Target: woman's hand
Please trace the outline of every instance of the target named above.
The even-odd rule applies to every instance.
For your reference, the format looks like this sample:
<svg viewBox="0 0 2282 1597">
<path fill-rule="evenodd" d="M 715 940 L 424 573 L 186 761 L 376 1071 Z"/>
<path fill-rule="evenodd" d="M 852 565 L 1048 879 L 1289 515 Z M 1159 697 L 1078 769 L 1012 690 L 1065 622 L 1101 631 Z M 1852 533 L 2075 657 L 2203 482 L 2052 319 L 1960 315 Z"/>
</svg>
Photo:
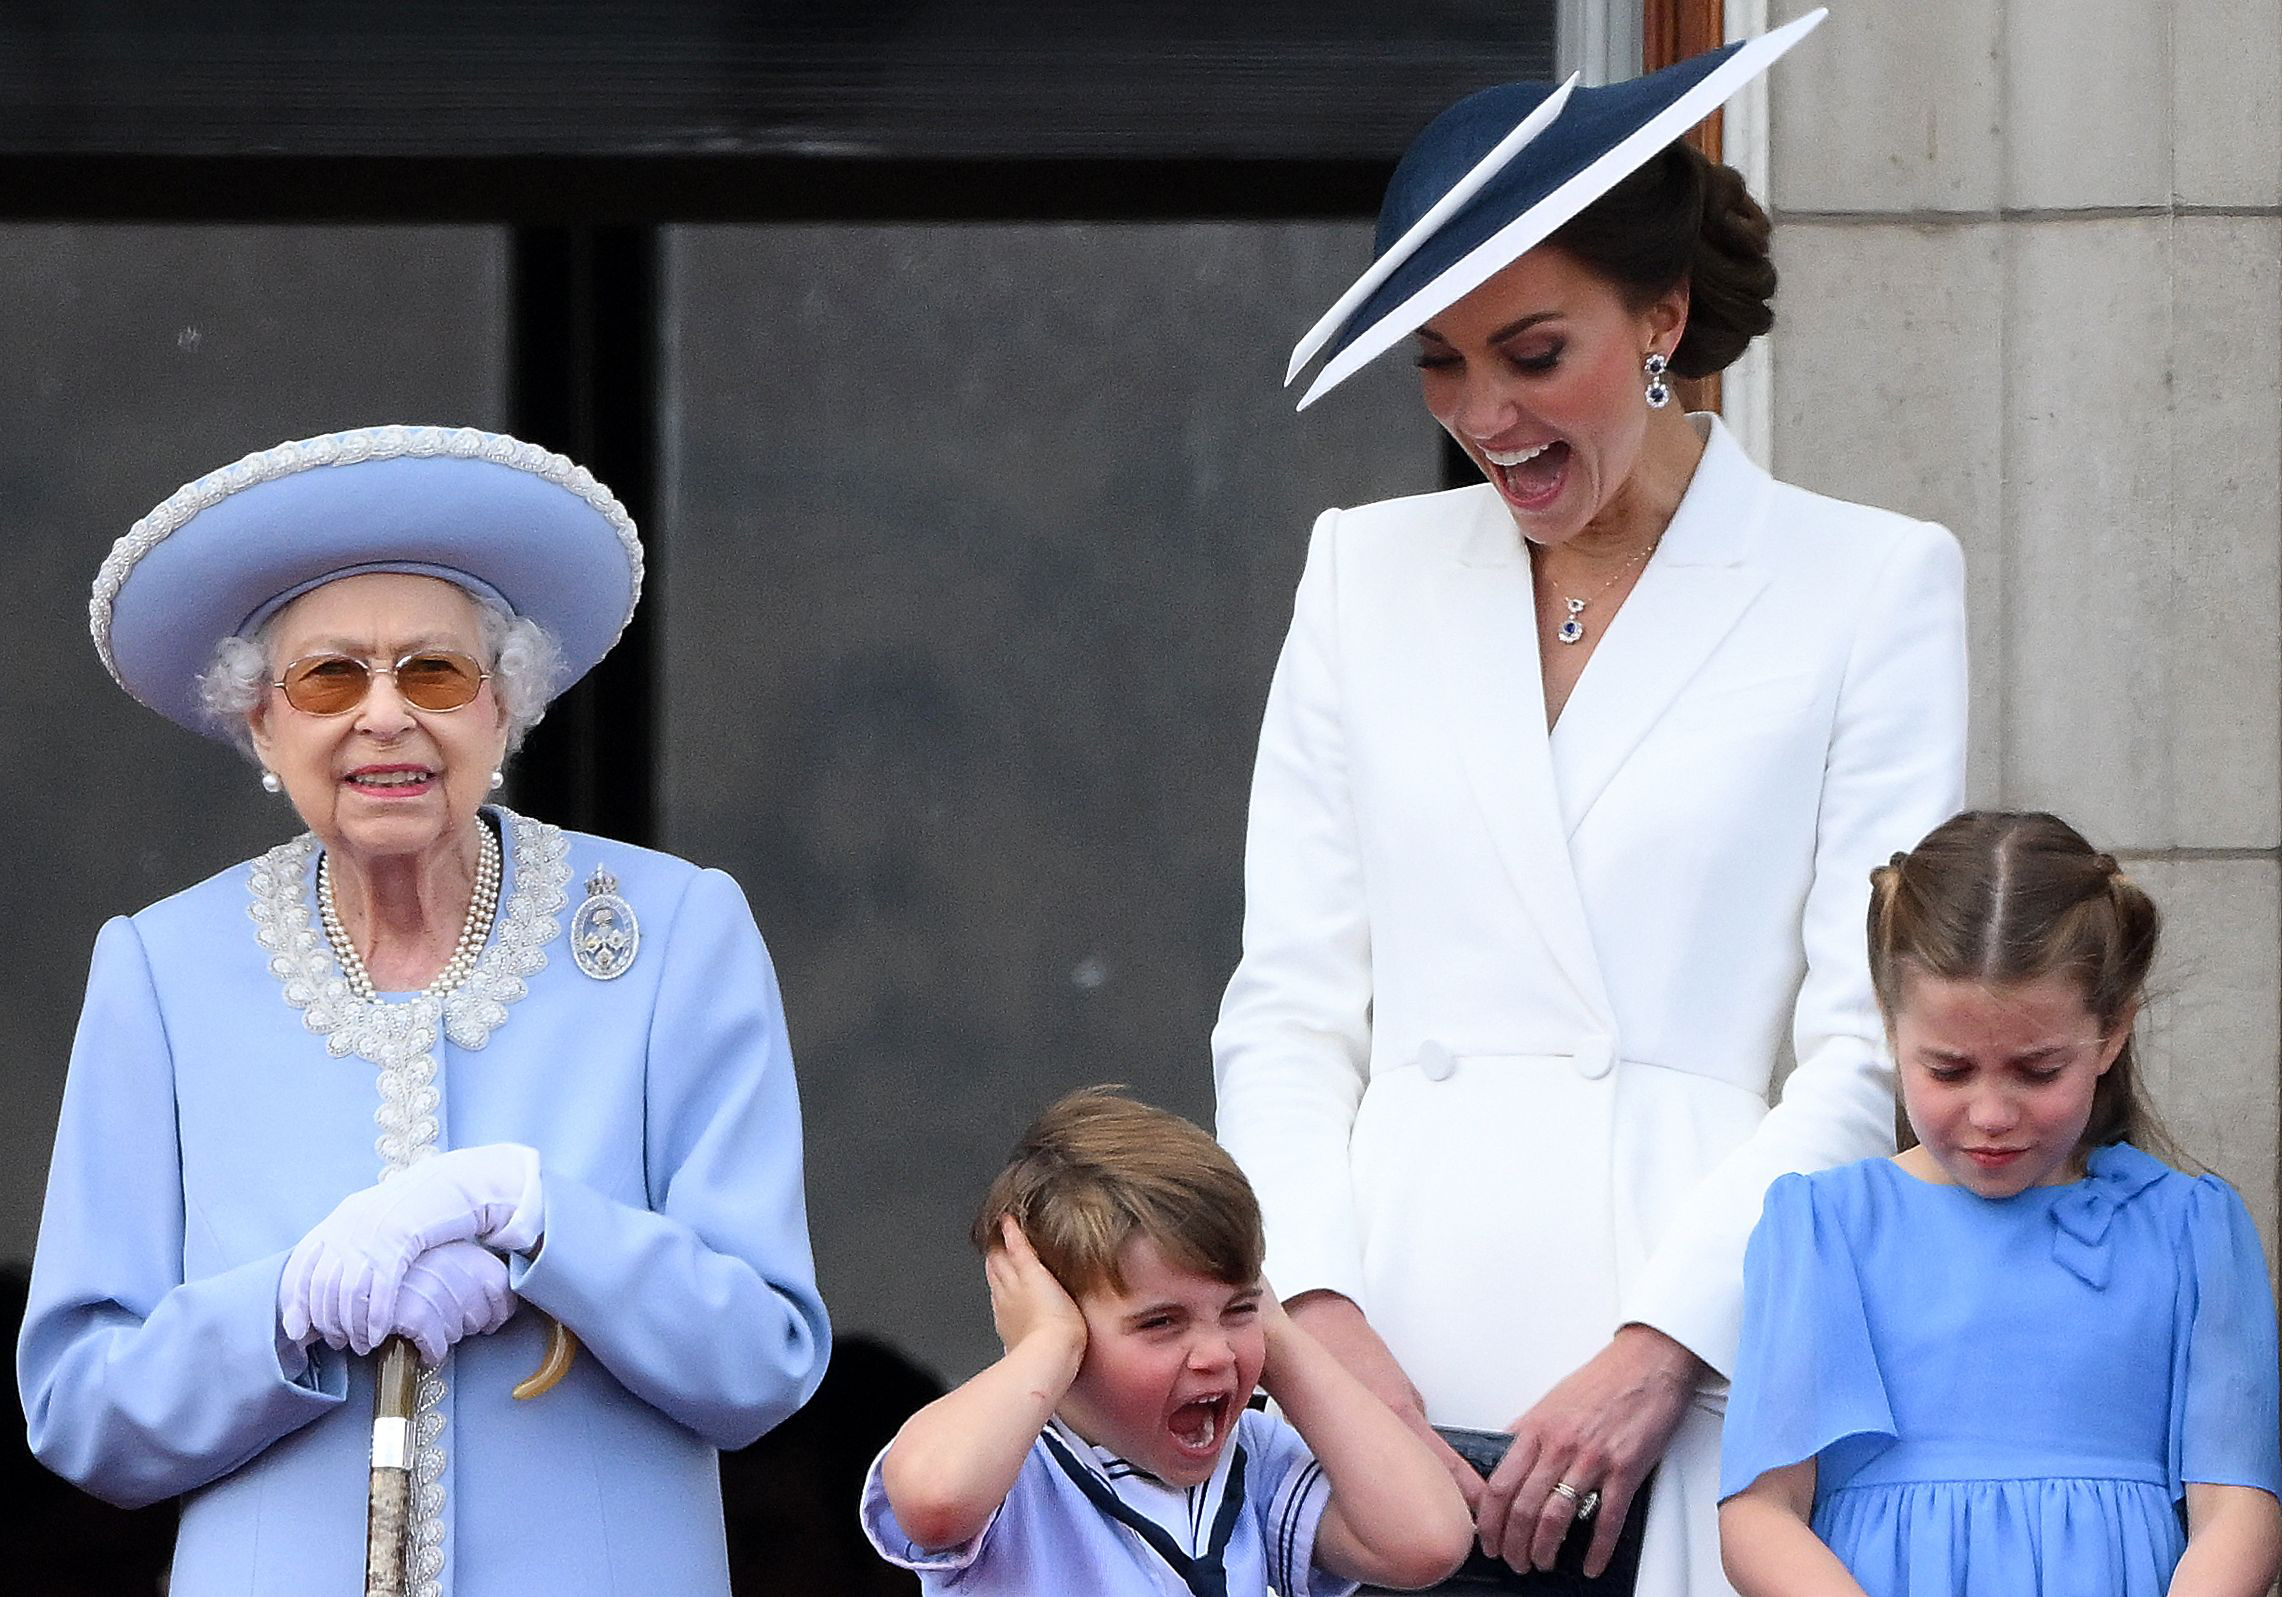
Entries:
<svg viewBox="0 0 2282 1597">
<path fill-rule="evenodd" d="M 1434 1432 L 1424 1410 L 1423 1399 L 1356 1304 L 1341 1294 L 1320 1290 L 1300 1294 L 1283 1307 L 1292 1321 L 1318 1342 L 1369 1391 L 1419 1435 L 1460 1488 L 1470 1511 L 1476 1510 L 1485 1484 L 1482 1478 Z"/>
<path fill-rule="evenodd" d="M 516 1301 L 503 1260 L 482 1245 L 461 1240 L 428 1250 L 417 1257 L 407 1269 L 398 1292 L 391 1333 L 411 1339 L 425 1365 L 437 1366 L 450 1346 L 469 1335 L 488 1335 L 502 1327 L 515 1311 Z"/>
<path fill-rule="evenodd" d="M 985 1257 L 985 1271 L 990 1293 L 994 1323 L 1004 1350 L 1010 1354 L 1026 1340 L 1037 1337 L 1081 1357 L 1087 1340 L 1086 1323 L 1076 1302 L 1037 1256 L 1018 1223 L 1011 1215 L 1002 1218 L 1000 1245 Z"/>
<path fill-rule="evenodd" d="M 537 1244 L 543 1213 L 538 1154 L 526 1146 L 502 1143 L 449 1151 L 424 1158 L 376 1185 L 350 1194 L 292 1249 L 280 1280 L 280 1327 L 286 1340 L 304 1346 L 316 1339 L 366 1355 L 384 1339 L 395 1318 L 401 1284 L 413 1261 L 429 1250 L 455 1241 L 486 1241 L 506 1251 L 526 1251 Z"/>
<path fill-rule="evenodd" d="M 1579 1496 L 1598 1491 L 1594 1534 L 1583 1567 L 1588 1578 L 1605 1571 L 1637 1488 L 1667 1447 L 1708 1367 L 1679 1343 L 1645 1325 L 1622 1326 L 1610 1343 L 1512 1424 L 1515 1441 L 1474 1504 L 1480 1547 L 1517 1570 L 1548 1569 L 1577 1512 L 1577 1502 L 1553 1489 L 1558 1482 Z"/>
</svg>

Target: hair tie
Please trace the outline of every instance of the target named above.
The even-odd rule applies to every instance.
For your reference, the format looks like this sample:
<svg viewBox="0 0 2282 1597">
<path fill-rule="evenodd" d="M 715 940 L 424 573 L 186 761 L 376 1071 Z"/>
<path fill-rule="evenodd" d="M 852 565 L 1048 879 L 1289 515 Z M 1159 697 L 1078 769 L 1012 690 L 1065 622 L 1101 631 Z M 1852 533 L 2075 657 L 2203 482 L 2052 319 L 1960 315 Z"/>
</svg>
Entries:
<svg viewBox="0 0 2282 1597">
<path fill-rule="evenodd" d="M 2119 863 L 2112 854 L 2104 852 L 2094 854 L 2094 864 L 2103 875 L 2111 879 L 2121 878 L 2124 873 Z"/>
</svg>

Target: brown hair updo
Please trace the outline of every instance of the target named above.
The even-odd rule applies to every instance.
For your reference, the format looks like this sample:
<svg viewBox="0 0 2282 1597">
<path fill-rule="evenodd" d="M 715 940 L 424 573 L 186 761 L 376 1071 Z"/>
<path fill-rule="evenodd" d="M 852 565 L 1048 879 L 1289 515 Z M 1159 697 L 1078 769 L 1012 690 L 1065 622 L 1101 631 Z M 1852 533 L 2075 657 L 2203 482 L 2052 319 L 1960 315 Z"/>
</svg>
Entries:
<svg viewBox="0 0 2282 1597">
<path fill-rule="evenodd" d="M 1621 287 L 1634 304 L 1643 306 L 1684 282 L 1691 301 L 1684 335 L 1670 357 L 1671 369 L 1680 376 L 1701 379 L 1735 362 L 1753 338 L 1770 330 L 1777 274 L 1769 252 L 1771 223 L 1734 168 L 1712 162 L 1685 141 L 1672 143 L 1557 230 L 1546 240 Z"/>
<path fill-rule="evenodd" d="M 1967 811 L 1940 825 L 1913 849 L 1874 871 L 1868 921 L 1869 967 L 1876 995 L 1890 1032 L 1909 971 L 2001 988 L 2063 973 L 2080 984 L 2086 1005 L 2107 1037 L 2128 1021 L 2145 988 L 2160 934 L 2160 911 L 2109 854 L 2098 851 L 2069 824 L 2048 813 Z M 2146 1102 L 2138 1077 L 2133 1042 L 2128 1035 L 2109 1070 L 2098 1080 L 2082 1147 L 2127 1141 L 2174 1164 L 2181 1161 Z M 1915 1140 L 1898 1120 L 1903 1146 Z"/>
</svg>

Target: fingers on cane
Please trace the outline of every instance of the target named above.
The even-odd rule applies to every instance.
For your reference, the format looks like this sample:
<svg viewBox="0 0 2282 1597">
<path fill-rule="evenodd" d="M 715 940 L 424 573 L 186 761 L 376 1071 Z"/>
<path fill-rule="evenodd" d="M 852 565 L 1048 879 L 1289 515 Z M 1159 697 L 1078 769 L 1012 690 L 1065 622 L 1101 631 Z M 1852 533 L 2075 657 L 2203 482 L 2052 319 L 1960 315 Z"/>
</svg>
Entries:
<svg viewBox="0 0 2282 1597">
<path fill-rule="evenodd" d="M 402 1262 L 391 1261 L 376 1265 L 368 1265 L 347 1273 L 363 1287 L 349 1296 L 345 1318 L 349 1320 L 353 1347 L 360 1353 L 369 1352 L 383 1341 L 393 1321 L 405 1266 Z"/>
<path fill-rule="evenodd" d="M 329 1346 L 339 1349 L 348 1346 L 348 1338 L 339 1318 L 337 1293 L 341 1262 L 337 1254 L 330 1248 L 321 1247 L 314 1251 L 305 1296 L 308 1317 L 312 1328 Z"/>
<path fill-rule="evenodd" d="M 488 1335 L 503 1326 L 513 1313 L 515 1298 L 504 1263 L 487 1254 L 477 1255 L 475 1272 L 470 1278 L 463 1299 L 463 1326 L 466 1334 Z"/>
<path fill-rule="evenodd" d="M 336 1317 L 348 1339 L 349 1348 L 358 1355 L 369 1354 L 378 1347 L 381 1337 L 376 1327 L 372 1300 L 373 1274 L 367 1269 L 353 1264 L 342 1272 L 341 1284 L 336 1293 Z M 390 1307 L 391 1316 L 394 1308 L 392 1292 Z"/>
<path fill-rule="evenodd" d="M 421 1363 L 431 1368 L 440 1365 L 451 1344 L 449 1339 L 444 1333 L 441 1321 L 424 1320 L 400 1332 L 413 1343 Z"/>
<path fill-rule="evenodd" d="M 503 1273 L 496 1291 L 488 1295 L 483 1322 L 478 1329 L 480 1334 L 489 1335 L 502 1328 L 514 1315 L 517 1304 L 516 1295 L 507 1284 Z"/>
<path fill-rule="evenodd" d="M 313 1334 L 308 1308 L 308 1281 L 310 1261 L 305 1240 L 290 1253 L 279 1283 L 280 1328 L 287 1340 L 304 1345 Z"/>
<path fill-rule="evenodd" d="M 361 1354 L 370 1351 L 370 1345 L 357 1346 L 362 1316 L 358 1285 L 364 1278 L 363 1262 L 338 1247 L 328 1246 L 315 1274 L 313 1289 L 313 1316 L 342 1344 Z"/>
</svg>

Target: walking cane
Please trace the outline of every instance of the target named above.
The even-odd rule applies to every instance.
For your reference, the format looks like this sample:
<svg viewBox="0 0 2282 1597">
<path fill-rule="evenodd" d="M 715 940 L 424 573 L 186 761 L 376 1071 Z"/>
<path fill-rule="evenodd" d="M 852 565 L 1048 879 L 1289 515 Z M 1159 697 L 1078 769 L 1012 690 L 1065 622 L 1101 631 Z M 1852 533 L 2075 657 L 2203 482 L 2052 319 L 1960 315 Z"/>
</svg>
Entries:
<svg viewBox="0 0 2282 1597">
<path fill-rule="evenodd" d="M 366 1597 L 406 1597 L 412 1486 L 412 1440 L 417 1398 L 418 1364 L 414 1346 L 404 1337 L 390 1337 L 378 1351 L 368 1506 Z M 575 1336 L 557 1320 L 550 1323 L 545 1357 L 539 1369 L 512 1390 L 513 1397 L 527 1401 L 552 1389 L 568 1372 L 578 1347 Z"/>
<path fill-rule="evenodd" d="M 416 1352 L 409 1339 L 399 1336 L 386 1339 L 378 1353 L 370 1476 L 365 1597 L 403 1597 L 407 1590 L 407 1568 L 412 1492 L 412 1435 L 417 1396 L 418 1368 Z"/>
</svg>

